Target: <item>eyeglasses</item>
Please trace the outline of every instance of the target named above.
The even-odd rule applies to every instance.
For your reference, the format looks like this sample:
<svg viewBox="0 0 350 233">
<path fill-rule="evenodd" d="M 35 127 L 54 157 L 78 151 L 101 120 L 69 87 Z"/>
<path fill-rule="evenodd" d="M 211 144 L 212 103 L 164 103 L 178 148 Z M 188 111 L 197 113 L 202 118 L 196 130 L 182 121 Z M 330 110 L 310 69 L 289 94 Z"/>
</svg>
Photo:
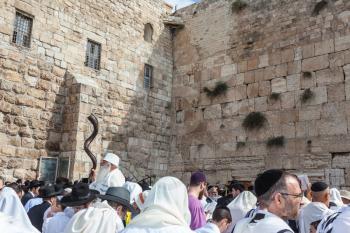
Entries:
<svg viewBox="0 0 350 233">
<path fill-rule="evenodd" d="M 294 194 L 284 193 L 280 193 L 281 195 L 290 196 L 295 197 L 293 198 L 298 198 L 302 199 L 303 195 L 303 192 L 299 194 Z"/>
</svg>

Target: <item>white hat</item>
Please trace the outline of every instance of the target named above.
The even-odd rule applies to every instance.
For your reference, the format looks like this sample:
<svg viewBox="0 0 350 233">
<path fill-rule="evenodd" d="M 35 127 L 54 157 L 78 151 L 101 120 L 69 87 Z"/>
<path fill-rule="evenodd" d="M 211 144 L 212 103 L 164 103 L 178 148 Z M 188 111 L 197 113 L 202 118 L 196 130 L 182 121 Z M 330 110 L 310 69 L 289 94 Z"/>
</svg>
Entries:
<svg viewBox="0 0 350 233">
<path fill-rule="evenodd" d="M 111 153 L 107 153 L 103 159 L 103 160 L 108 162 L 118 167 L 119 165 L 120 158 L 115 154 Z"/>
<path fill-rule="evenodd" d="M 346 190 L 340 190 L 340 194 L 341 198 L 343 198 L 349 200 L 350 200 L 350 192 Z"/>
</svg>

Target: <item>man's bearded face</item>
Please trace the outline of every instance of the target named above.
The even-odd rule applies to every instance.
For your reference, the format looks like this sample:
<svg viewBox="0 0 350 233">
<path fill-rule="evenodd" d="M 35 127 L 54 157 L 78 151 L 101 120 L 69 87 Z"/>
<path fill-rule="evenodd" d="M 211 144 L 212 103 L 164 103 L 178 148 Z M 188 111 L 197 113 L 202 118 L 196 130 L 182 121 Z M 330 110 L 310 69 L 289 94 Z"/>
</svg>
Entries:
<svg viewBox="0 0 350 233">
<path fill-rule="evenodd" d="M 96 178 L 96 182 L 103 182 L 103 181 L 109 173 L 111 169 L 111 164 L 109 162 L 103 161 L 102 163 L 101 161 L 100 169 L 98 173 Z"/>
</svg>

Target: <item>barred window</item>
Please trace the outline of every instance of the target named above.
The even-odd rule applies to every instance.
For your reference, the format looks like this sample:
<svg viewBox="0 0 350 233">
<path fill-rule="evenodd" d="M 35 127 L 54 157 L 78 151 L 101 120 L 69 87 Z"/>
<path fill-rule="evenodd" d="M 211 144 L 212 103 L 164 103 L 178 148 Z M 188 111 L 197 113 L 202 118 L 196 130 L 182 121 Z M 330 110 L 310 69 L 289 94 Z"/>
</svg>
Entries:
<svg viewBox="0 0 350 233">
<path fill-rule="evenodd" d="M 95 42 L 90 40 L 88 40 L 87 45 L 86 55 L 85 66 L 98 70 L 100 69 L 101 48 L 101 44 Z"/>
<path fill-rule="evenodd" d="M 22 46 L 29 47 L 30 47 L 31 32 L 32 30 L 33 18 L 30 17 L 19 12 L 16 12 L 16 16 L 14 29 L 12 41 L 17 44 Z"/>
<path fill-rule="evenodd" d="M 152 87 L 153 77 L 153 67 L 151 65 L 145 64 L 144 69 L 144 88 L 146 89 L 150 89 Z"/>
</svg>

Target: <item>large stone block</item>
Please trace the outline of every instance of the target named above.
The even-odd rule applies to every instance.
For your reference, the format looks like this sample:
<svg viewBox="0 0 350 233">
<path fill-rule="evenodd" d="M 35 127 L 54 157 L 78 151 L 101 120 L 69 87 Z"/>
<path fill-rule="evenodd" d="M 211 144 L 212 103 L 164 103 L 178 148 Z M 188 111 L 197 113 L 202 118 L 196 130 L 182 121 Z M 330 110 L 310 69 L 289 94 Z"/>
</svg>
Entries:
<svg viewBox="0 0 350 233">
<path fill-rule="evenodd" d="M 298 74 L 294 74 L 296 75 L 291 75 L 287 76 L 286 81 L 287 79 L 287 90 L 290 91 L 295 91 L 300 89 L 300 75 Z"/>
<path fill-rule="evenodd" d="M 208 106 L 210 107 L 205 108 L 203 117 L 205 119 L 211 119 L 220 118 L 222 115 L 221 109 L 221 105 L 219 104 L 215 104 L 217 105 Z"/>
<path fill-rule="evenodd" d="M 321 55 L 323 56 L 311 57 L 313 58 L 304 59 L 302 62 L 302 71 L 314 71 L 328 68 L 329 66 L 329 60 L 328 55 Z"/>
<path fill-rule="evenodd" d="M 259 94 L 259 84 L 257 83 L 250 83 L 252 84 L 248 84 L 247 89 L 247 94 L 248 98 L 253 98 L 258 96 Z"/>
<path fill-rule="evenodd" d="M 345 50 L 350 48 L 350 35 L 346 35 L 346 36 L 336 38 L 335 41 L 335 49 L 336 53 L 338 51 Z"/>
<path fill-rule="evenodd" d="M 271 87 L 272 93 L 282 93 L 287 91 L 287 83 L 285 78 L 276 78 L 271 81 Z"/>
<path fill-rule="evenodd" d="M 327 69 L 316 71 L 317 86 L 321 86 L 333 83 L 340 83 L 344 81 L 344 74 L 342 68 L 337 68 L 333 70 Z"/>
</svg>

